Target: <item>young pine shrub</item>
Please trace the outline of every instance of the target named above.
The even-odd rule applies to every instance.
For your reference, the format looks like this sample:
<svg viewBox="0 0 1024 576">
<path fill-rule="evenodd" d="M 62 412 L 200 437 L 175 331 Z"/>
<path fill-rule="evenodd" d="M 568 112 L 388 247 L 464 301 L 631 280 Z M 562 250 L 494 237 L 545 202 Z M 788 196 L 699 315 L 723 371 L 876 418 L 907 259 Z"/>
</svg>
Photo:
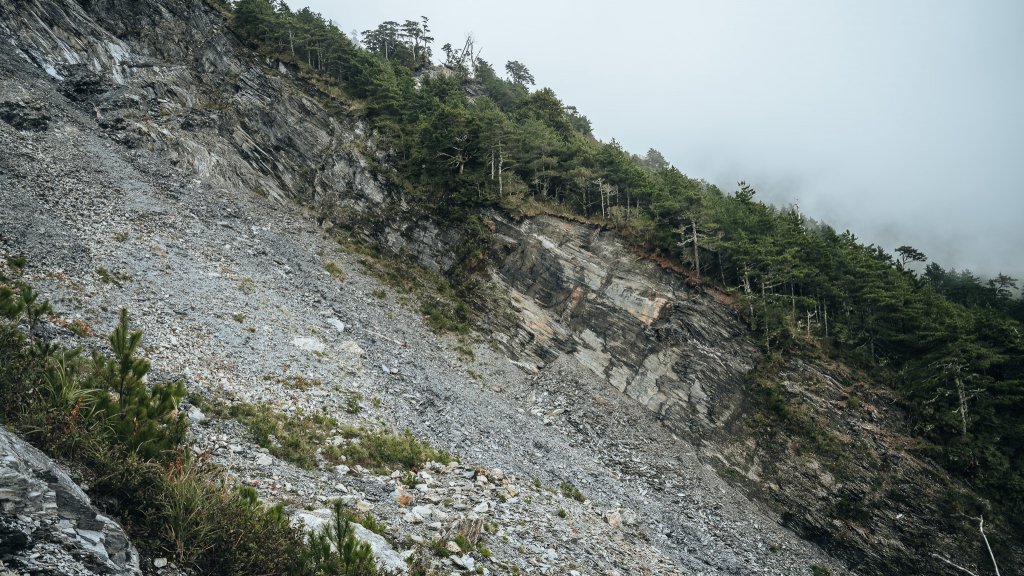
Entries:
<svg viewBox="0 0 1024 576">
<path fill-rule="evenodd" d="M 369 545 L 356 538 L 354 531 L 346 515 L 341 502 L 336 502 L 334 506 L 332 522 L 321 530 L 310 535 L 305 554 L 306 566 L 306 573 L 318 576 L 377 576 L 377 571 L 373 555 Z"/>
<path fill-rule="evenodd" d="M 111 393 L 98 396 L 98 409 L 103 414 L 114 437 L 144 458 L 154 458 L 164 453 L 176 450 L 184 440 L 187 426 L 184 415 L 178 413 L 177 407 L 185 393 L 184 385 L 179 381 L 153 385 L 149 390 L 144 379 L 150 367 L 149 361 L 136 355 L 142 336 L 142 331 L 130 331 L 127 310 L 122 310 L 119 323 L 109 338 L 114 359 L 105 358 L 96 351 L 93 355 L 94 367 L 93 386 Z"/>
</svg>

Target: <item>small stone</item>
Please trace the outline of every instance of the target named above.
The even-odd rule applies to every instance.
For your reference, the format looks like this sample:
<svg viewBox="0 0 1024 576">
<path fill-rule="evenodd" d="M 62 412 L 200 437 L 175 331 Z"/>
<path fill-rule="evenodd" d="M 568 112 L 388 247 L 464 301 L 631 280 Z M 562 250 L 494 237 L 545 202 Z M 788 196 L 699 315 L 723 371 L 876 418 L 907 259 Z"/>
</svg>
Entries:
<svg viewBox="0 0 1024 576">
<path fill-rule="evenodd" d="M 605 512 L 604 519 L 611 527 L 616 528 L 620 528 L 622 524 L 622 517 L 620 512 L 616 510 Z"/>
<path fill-rule="evenodd" d="M 355 341 L 349 340 L 342 342 L 339 346 L 342 351 L 350 355 L 360 357 L 365 355 L 364 351 Z"/>
<path fill-rule="evenodd" d="M 638 514 L 635 512 L 627 508 L 627 509 L 622 510 L 622 523 L 628 526 L 632 526 L 637 524 L 639 520 Z"/>
<path fill-rule="evenodd" d="M 260 454 L 256 460 L 256 465 L 263 467 L 267 467 L 271 466 L 273 462 L 273 458 L 268 454 Z"/>
<path fill-rule="evenodd" d="M 403 486 L 398 486 L 393 494 L 393 496 L 398 505 L 402 507 L 406 507 L 413 503 L 414 499 L 413 495 L 408 492 Z"/>
<path fill-rule="evenodd" d="M 195 406 L 191 406 L 188 411 L 187 414 L 190 421 L 200 424 L 205 423 L 208 419 L 205 415 L 199 408 Z"/>
<path fill-rule="evenodd" d="M 322 353 L 325 349 L 324 343 L 316 339 L 307 337 L 297 337 L 293 339 L 292 344 L 301 350 L 316 353 Z"/>
<path fill-rule="evenodd" d="M 446 549 L 451 552 L 455 554 L 460 554 L 462 551 L 458 544 L 453 541 L 448 541 L 446 545 Z"/>
<path fill-rule="evenodd" d="M 348 466 L 342 464 L 334 467 L 335 473 L 341 476 L 347 475 L 350 470 Z"/>
<path fill-rule="evenodd" d="M 346 328 L 345 323 L 336 318 L 329 318 L 328 323 L 332 325 L 338 332 L 343 334 Z"/>
<path fill-rule="evenodd" d="M 433 510 L 430 506 L 420 505 L 422 506 L 416 506 L 412 509 L 413 513 L 418 514 L 421 518 L 426 519 L 430 518 L 432 516 Z"/>
<path fill-rule="evenodd" d="M 368 512 L 373 509 L 373 505 L 369 502 L 364 500 L 360 500 L 360 501 L 356 503 L 355 507 L 357 511 L 362 512 Z"/>
<path fill-rule="evenodd" d="M 480 514 L 488 511 L 489 507 L 489 503 L 485 501 L 480 503 L 472 508 L 473 512 Z"/>
<path fill-rule="evenodd" d="M 162 568 L 166 566 L 168 564 L 168 560 L 165 558 L 161 557 L 153 560 L 153 563 L 154 567 L 158 568 Z"/>
<path fill-rule="evenodd" d="M 452 557 L 453 562 L 458 566 L 459 566 L 466 570 L 471 571 L 475 569 L 475 560 L 468 554 L 464 554 L 466 555 Z"/>
</svg>

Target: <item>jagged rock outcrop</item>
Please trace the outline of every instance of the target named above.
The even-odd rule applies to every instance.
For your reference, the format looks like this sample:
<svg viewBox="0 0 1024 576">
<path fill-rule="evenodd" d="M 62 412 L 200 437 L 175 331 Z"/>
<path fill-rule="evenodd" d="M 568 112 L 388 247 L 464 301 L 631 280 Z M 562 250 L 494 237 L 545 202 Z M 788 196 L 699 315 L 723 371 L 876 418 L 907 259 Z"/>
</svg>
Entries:
<svg viewBox="0 0 1024 576">
<path fill-rule="evenodd" d="M 138 554 L 119 525 L 92 506 L 88 497 L 54 461 L 0 426 L 0 574 L 5 567 L 15 573 L 62 576 L 99 574 L 124 576 L 140 574 Z"/>
<path fill-rule="evenodd" d="M 514 321 L 493 332 L 512 354 L 524 357 L 519 361 L 540 366 L 561 354 L 570 354 L 601 379 L 654 412 L 672 431 L 702 433 L 724 424 L 742 401 L 744 377 L 753 367 L 759 355 L 734 310 L 689 285 L 681 275 L 662 269 L 652 260 L 641 257 L 612 232 L 551 217 L 537 217 L 517 223 L 496 214 L 494 219 L 498 243 L 495 279 L 509 296 Z"/>
</svg>

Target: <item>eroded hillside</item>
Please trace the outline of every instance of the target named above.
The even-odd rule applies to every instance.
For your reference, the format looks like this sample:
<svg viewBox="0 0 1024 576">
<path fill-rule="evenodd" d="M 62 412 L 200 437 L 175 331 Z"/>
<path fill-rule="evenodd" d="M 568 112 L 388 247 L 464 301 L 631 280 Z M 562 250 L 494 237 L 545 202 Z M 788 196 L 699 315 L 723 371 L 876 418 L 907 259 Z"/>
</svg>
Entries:
<svg viewBox="0 0 1024 576">
<path fill-rule="evenodd" d="M 607 230 L 550 217 L 519 219 L 488 213 L 493 236 L 491 290 L 471 338 L 435 335 L 423 322 L 417 297 L 380 279 L 405 274 L 418 280 L 449 271 L 462 237 L 417 216 L 388 181 L 369 128 L 292 67 L 254 55 L 237 42 L 220 13 L 199 1 L 93 2 L 0 0 L 0 111 L 0 204 L 0 250 L 28 257 L 27 278 L 45 292 L 65 319 L 82 321 L 95 335 L 110 332 L 118 309 L 127 306 L 145 332 L 149 354 L 161 374 L 184 377 L 198 411 L 191 431 L 195 450 L 270 501 L 284 501 L 314 524 L 333 498 L 385 520 L 387 545 L 398 553 L 440 540 L 459 522 L 482 519 L 487 550 L 434 559 L 438 566 L 502 573 L 807 574 L 815 566 L 835 573 L 941 573 L 933 552 L 973 558 L 979 543 L 969 524 L 946 517 L 938 502 L 952 485 L 938 469 L 908 452 L 899 414 L 847 369 L 814 361 L 787 360 L 755 383 L 754 369 L 763 362 L 757 346 L 726 299 L 643 257 Z M 454 454 L 461 464 L 432 466 L 408 482 L 398 473 L 329 462 L 330 446 L 344 445 L 343 426 L 406 430 Z M 263 406 L 282 417 L 324 412 L 335 420 L 317 441 L 313 466 L 303 467 L 257 444 L 232 406 Z M 789 397 L 800 413 L 764 414 L 761 394 Z M 421 272 L 403 271 L 403 261 L 415 262 Z"/>
</svg>

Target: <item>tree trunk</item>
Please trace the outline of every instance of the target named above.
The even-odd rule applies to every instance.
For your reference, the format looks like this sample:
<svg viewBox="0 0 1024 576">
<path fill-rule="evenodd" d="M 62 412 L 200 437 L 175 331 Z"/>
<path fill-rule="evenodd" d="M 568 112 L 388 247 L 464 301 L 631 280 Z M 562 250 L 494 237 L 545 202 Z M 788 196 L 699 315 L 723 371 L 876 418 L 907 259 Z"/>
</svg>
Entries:
<svg viewBox="0 0 1024 576">
<path fill-rule="evenodd" d="M 697 278 L 700 279 L 700 261 L 699 257 L 698 234 L 698 230 L 694 219 L 691 218 L 691 226 L 693 245 L 694 268 Z"/>
<path fill-rule="evenodd" d="M 963 381 L 958 375 L 955 379 L 959 402 L 959 407 L 957 411 L 960 415 L 961 419 L 961 429 L 962 435 L 966 437 L 967 433 L 967 399 Z"/>
<path fill-rule="evenodd" d="M 985 543 L 991 559 L 992 561 L 996 576 L 1001 576 L 995 557 L 986 535 L 984 532 L 983 527 L 984 521 L 983 516 L 979 516 L 979 530 Z"/>
<path fill-rule="evenodd" d="M 503 181 L 502 177 L 503 157 L 503 149 L 501 145 L 501 141 L 499 139 L 498 160 L 498 177 L 499 197 L 503 196 Z"/>
</svg>

